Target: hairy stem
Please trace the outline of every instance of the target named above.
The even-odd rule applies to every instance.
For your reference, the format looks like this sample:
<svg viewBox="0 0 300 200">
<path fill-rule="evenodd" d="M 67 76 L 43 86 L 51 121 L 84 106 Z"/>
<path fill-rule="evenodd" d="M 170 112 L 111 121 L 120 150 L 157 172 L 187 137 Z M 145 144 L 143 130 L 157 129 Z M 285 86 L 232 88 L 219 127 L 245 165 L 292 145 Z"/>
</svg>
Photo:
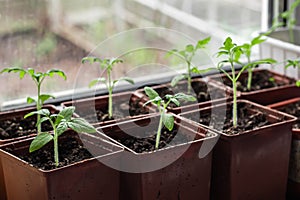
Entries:
<svg viewBox="0 0 300 200">
<path fill-rule="evenodd" d="M 155 148 L 157 149 L 159 148 L 159 144 L 161 135 L 161 131 L 163 122 L 163 118 L 162 120 L 164 109 L 161 109 L 160 104 L 160 102 L 158 105 L 160 116 L 159 124 L 156 137 L 156 141 Z"/>
<path fill-rule="evenodd" d="M 253 71 L 251 67 L 249 68 L 248 69 L 248 77 L 247 86 L 247 90 L 250 91 L 251 90 L 252 82 Z"/>
<path fill-rule="evenodd" d="M 231 63 L 232 73 L 232 80 L 233 86 L 232 84 L 233 94 L 233 108 L 232 113 L 233 111 L 232 115 L 233 117 L 232 119 L 234 128 L 238 127 L 237 126 L 237 89 L 236 80 L 237 82 L 236 78 L 234 65 L 235 64 Z"/>
<path fill-rule="evenodd" d="M 191 72 L 190 65 L 190 61 L 188 61 L 188 78 L 187 82 L 188 82 L 187 94 L 190 94 L 191 92 Z"/>
<path fill-rule="evenodd" d="M 53 129 L 54 135 L 53 139 L 54 145 L 54 157 L 55 165 L 57 168 L 59 164 L 59 160 L 58 145 L 58 136 L 56 127 L 53 121 L 51 119 L 49 120 Z"/>
<path fill-rule="evenodd" d="M 54 139 L 53 137 L 54 145 L 54 154 L 55 166 L 57 167 L 59 164 L 58 148 L 58 137 L 56 131 L 56 129 L 54 129 Z"/>
<path fill-rule="evenodd" d="M 113 89 L 111 81 L 111 74 L 109 70 L 108 71 L 108 90 L 109 94 L 108 105 L 108 114 L 109 118 L 112 118 L 113 113 L 112 98 L 112 93 Z"/>
<path fill-rule="evenodd" d="M 38 94 L 37 98 L 36 107 L 37 111 L 41 110 L 42 106 L 41 103 L 42 105 L 40 97 L 41 93 L 40 95 L 41 91 L 41 84 L 38 84 L 37 86 L 38 90 Z M 41 125 L 40 123 L 37 127 L 37 134 L 40 134 L 41 132 Z M 37 122 L 39 121 L 41 117 L 40 114 L 37 114 Z"/>
</svg>

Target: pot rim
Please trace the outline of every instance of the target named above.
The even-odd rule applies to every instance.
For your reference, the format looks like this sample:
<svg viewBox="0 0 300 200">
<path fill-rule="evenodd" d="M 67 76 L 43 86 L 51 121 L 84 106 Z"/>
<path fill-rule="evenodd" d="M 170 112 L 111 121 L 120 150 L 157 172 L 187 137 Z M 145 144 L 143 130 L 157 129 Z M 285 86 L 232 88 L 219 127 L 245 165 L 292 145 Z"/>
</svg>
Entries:
<svg viewBox="0 0 300 200">
<path fill-rule="evenodd" d="M 196 124 L 197 124 L 207 128 L 213 130 L 218 133 L 229 138 L 233 138 L 242 137 L 242 136 L 252 134 L 250 135 L 256 134 L 257 130 L 260 130 L 269 128 L 277 125 L 281 125 L 288 122 L 291 123 L 295 121 L 296 121 L 297 118 L 296 117 L 283 112 L 272 109 L 266 106 L 261 105 L 247 100 L 242 99 L 238 99 L 237 102 L 238 103 L 245 103 L 253 105 L 263 110 L 267 110 L 269 112 L 274 113 L 271 115 L 270 113 L 269 116 L 273 118 L 278 119 L 278 116 L 275 115 L 277 115 L 286 117 L 287 118 L 283 121 L 276 122 L 269 125 L 266 125 L 253 130 L 244 131 L 240 133 L 231 135 L 229 134 L 223 133 L 223 131 L 220 131 L 213 128 L 199 123 L 189 119 L 186 119 Z M 183 113 L 182 113 L 178 115 L 184 117 L 186 114 L 195 112 L 199 111 L 208 110 L 212 108 L 212 107 L 216 108 L 217 107 L 229 106 L 228 105 L 234 103 L 232 101 L 228 102 L 220 104 L 213 106 L 198 109 L 196 110 L 190 111 Z"/>
<path fill-rule="evenodd" d="M 71 164 L 53 169 L 48 170 L 44 170 L 39 168 L 37 168 L 27 162 L 16 156 L 2 149 L 8 146 L 15 145 L 19 143 L 25 142 L 33 140 L 33 138 L 29 138 L 5 144 L 0 146 L 0 153 L 8 159 L 11 159 L 16 160 L 18 165 L 24 165 L 29 166 L 29 170 L 36 171 L 42 174 L 48 174 L 53 173 L 57 171 L 65 170 L 69 168 L 76 167 L 76 166 L 85 164 L 99 159 L 108 157 L 112 155 L 120 153 L 124 151 L 124 148 L 102 138 L 97 137 L 90 134 L 84 133 L 76 133 L 79 135 L 79 139 L 89 143 L 96 146 L 100 146 L 97 144 L 93 143 L 93 142 L 86 139 L 83 139 L 82 136 L 85 137 L 92 137 L 92 138 L 100 141 L 112 146 L 118 150 L 113 151 L 115 150 L 109 149 L 112 151 L 111 152 L 103 154 L 104 155 L 95 156 L 91 158 L 85 159 Z"/>
<path fill-rule="evenodd" d="M 108 128 L 106 127 L 116 126 L 120 124 L 124 124 L 134 122 L 148 118 L 153 117 L 158 117 L 160 113 L 156 113 L 144 117 L 135 119 L 128 121 L 123 121 L 116 124 L 112 124 L 103 126 L 96 129 L 97 131 L 100 135 L 116 144 L 122 146 L 123 148 L 136 155 L 147 155 L 163 151 L 169 150 L 187 145 L 190 145 L 194 143 L 211 139 L 218 137 L 218 134 L 213 130 L 209 129 L 206 127 L 201 125 L 195 124 L 190 124 L 193 125 L 195 129 L 196 127 L 198 131 L 193 130 L 190 128 L 184 125 L 178 123 L 175 118 L 175 123 L 185 129 L 189 131 L 195 133 L 193 134 L 203 136 L 199 139 L 198 139 L 191 141 L 174 145 L 165 147 L 161 149 L 159 149 L 149 152 L 138 153 L 131 149 L 114 139 L 110 137 L 101 131 L 102 128 Z M 188 120 L 184 119 L 173 113 L 168 113 L 171 114 L 176 118 L 182 120 L 186 123 L 190 123 Z M 199 129 L 208 131 L 211 135 L 209 136 L 204 135 L 203 133 L 198 133 Z"/>
</svg>

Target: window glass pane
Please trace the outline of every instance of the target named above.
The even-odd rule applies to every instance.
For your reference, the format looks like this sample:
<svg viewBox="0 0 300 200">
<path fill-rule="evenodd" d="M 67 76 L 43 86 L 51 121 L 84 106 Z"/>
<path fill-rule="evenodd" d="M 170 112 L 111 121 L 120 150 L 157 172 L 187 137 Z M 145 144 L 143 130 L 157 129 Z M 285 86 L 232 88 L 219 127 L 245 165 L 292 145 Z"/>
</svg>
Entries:
<svg viewBox="0 0 300 200">
<path fill-rule="evenodd" d="M 58 77 L 47 78 L 42 88 L 43 93 L 54 93 L 58 95 L 71 94 L 73 89 L 86 88 L 91 79 L 103 75 L 103 71 L 96 65 L 81 64 L 81 59 L 89 54 L 101 57 L 119 56 L 125 61 L 113 71 L 114 77 L 128 75 L 141 80 L 154 74 L 162 76 L 170 72 L 184 69 L 184 60 L 177 58 L 166 58 L 166 52 L 173 48 L 182 49 L 186 44 L 195 42 L 211 35 L 212 39 L 206 52 L 202 52 L 193 62 L 197 67 L 212 65 L 216 59 L 214 54 L 227 36 L 231 36 L 238 42 L 243 42 L 250 38 L 253 33 L 260 30 L 262 1 L 258 0 L 249 1 L 245 0 L 155 0 L 149 1 L 135 0 L 6 0 L 0 0 L 0 68 L 15 66 L 16 67 L 34 68 L 38 71 L 44 71 L 54 68 L 64 70 L 68 77 L 67 82 Z M 35 85 L 29 77 L 19 80 L 18 74 L 0 74 L 1 104 L 13 100 L 36 95 Z M 160 27 L 161 29 L 148 27 Z"/>
</svg>

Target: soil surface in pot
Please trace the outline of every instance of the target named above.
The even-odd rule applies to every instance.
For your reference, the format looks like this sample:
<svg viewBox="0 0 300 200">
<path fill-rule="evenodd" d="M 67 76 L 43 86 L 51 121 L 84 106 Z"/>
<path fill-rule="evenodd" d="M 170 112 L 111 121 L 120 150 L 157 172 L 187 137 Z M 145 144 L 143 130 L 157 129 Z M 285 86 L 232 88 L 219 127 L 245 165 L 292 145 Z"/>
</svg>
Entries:
<svg viewBox="0 0 300 200">
<path fill-rule="evenodd" d="M 300 129 L 300 101 L 295 102 L 290 104 L 288 104 L 282 107 L 278 108 L 278 110 L 283 112 L 294 116 L 298 118 L 297 119 L 294 123 L 293 126 L 293 128 L 298 129 Z"/>
<path fill-rule="evenodd" d="M 156 131 L 154 130 L 152 131 L 144 134 L 148 135 L 152 135 L 151 136 L 142 138 L 132 137 L 134 136 L 129 136 L 125 138 L 116 139 L 116 140 L 137 153 L 150 152 L 156 150 L 155 148 L 156 138 Z M 175 128 L 171 131 L 170 131 L 164 127 L 161 131 L 160 143 L 159 144 L 159 149 L 165 148 L 171 142 L 172 142 L 172 146 L 179 144 L 185 143 L 191 141 L 191 138 L 188 138 L 187 135 L 181 134 L 183 133 L 178 132 L 178 129 L 174 127 Z"/>
<path fill-rule="evenodd" d="M 214 98 L 216 99 L 223 98 L 225 97 L 225 93 L 223 90 L 215 88 L 210 91 L 209 93 L 208 89 L 207 84 L 208 83 L 195 81 L 196 82 L 192 82 L 192 88 L 193 90 L 191 94 L 197 98 L 197 102 L 200 103 L 212 100 L 211 97 L 210 92 L 214 94 Z M 159 95 L 159 96 L 163 97 L 168 94 L 174 95 L 175 94 L 180 92 L 183 93 L 187 94 L 187 85 L 186 83 L 177 85 L 173 87 L 167 87 L 155 88 L 155 90 Z M 192 104 L 196 102 L 192 102 L 180 101 L 180 106 L 190 105 L 191 104 Z M 169 107 L 174 108 L 178 107 L 177 105 L 172 102 L 169 105 Z"/>
<path fill-rule="evenodd" d="M 229 108 L 226 108 L 226 112 L 222 113 L 222 109 L 216 111 L 212 113 L 210 112 L 200 112 L 200 117 L 194 114 L 188 115 L 186 117 L 200 123 L 211 127 L 223 132 L 224 133 L 229 135 L 233 135 L 241 133 L 247 131 L 256 129 L 263 126 L 271 124 L 268 120 L 266 114 L 262 113 L 261 111 L 255 110 L 255 107 L 253 105 L 244 103 L 238 103 L 238 126 L 233 128 L 232 115 L 232 105 L 229 106 Z"/>
<path fill-rule="evenodd" d="M 88 150 L 84 148 L 82 144 L 74 137 L 68 137 L 68 139 L 63 141 L 58 144 L 59 158 L 59 165 L 58 167 L 66 166 L 79 161 L 86 159 L 92 158 L 93 156 Z M 37 168 L 44 170 L 48 170 L 55 169 L 54 154 L 53 145 L 48 145 L 47 143 L 47 145 L 40 149 L 29 154 L 23 155 L 19 155 L 13 152 L 11 149 L 8 148 L 4 149 L 8 152 L 12 152 L 11 153 L 32 165 Z"/>
<path fill-rule="evenodd" d="M 0 139 L 2 139 L 2 140 L 15 138 L 28 135 L 37 133 L 36 122 L 36 117 L 34 116 L 24 119 L 25 118 L 18 116 L 20 117 L 13 117 L 8 119 L 4 119 L 0 120 Z M 46 123 L 42 123 L 42 131 L 47 131 L 52 130 L 50 123 L 44 122 Z"/>
<path fill-rule="evenodd" d="M 114 103 L 113 108 L 113 117 L 109 119 L 107 107 L 105 109 L 97 108 L 95 109 L 95 113 L 86 113 L 87 112 L 81 111 L 77 111 L 78 114 L 85 119 L 90 123 L 104 122 L 110 120 L 119 119 L 131 116 L 135 116 L 145 114 L 149 114 L 149 111 L 147 107 L 143 107 L 143 103 L 140 98 L 136 98 L 133 100 L 131 99 L 128 104 L 128 100 L 121 102 L 119 102 L 116 106 Z M 97 119 L 95 118 L 95 114 L 96 114 Z"/>
<path fill-rule="evenodd" d="M 287 82 L 285 81 L 281 81 L 274 79 L 273 74 L 268 71 L 266 71 L 262 70 L 264 71 L 254 72 L 252 78 L 252 83 L 251 88 L 249 91 L 247 88 L 247 84 L 248 80 L 247 77 L 249 76 L 245 76 L 245 78 L 241 77 L 239 79 L 237 82 L 237 90 L 243 92 L 248 92 L 255 91 L 263 89 L 271 88 L 276 87 L 287 85 Z M 232 82 L 226 77 L 223 78 L 223 83 L 228 86 L 232 87 Z M 296 82 L 292 80 L 290 80 L 289 79 L 288 84 L 292 84 Z"/>
</svg>

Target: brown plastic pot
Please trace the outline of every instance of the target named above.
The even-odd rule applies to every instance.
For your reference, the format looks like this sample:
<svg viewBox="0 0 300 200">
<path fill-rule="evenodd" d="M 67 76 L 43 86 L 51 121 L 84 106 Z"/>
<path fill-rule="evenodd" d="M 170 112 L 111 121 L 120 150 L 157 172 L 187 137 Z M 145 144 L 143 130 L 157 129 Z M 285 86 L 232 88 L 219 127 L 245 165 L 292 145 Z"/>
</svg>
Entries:
<svg viewBox="0 0 300 200">
<path fill-rule="evenodd" d="M 272 74 L 274 79 L 275 79 L 275 82 L 279 82 L 287 84 L 286 85 L 275 87 L 264 89 L 248 92 L 246 92 L 238 91 L 240 100 L 241 99 L 245 99 L 262 105 L 267 105 L 275 103 L 284 100 L 288 98 L 295 97 L 297 91 L 299 92 L 300 89 L 295 85 L 295 80 L 285 75 L 280 74 L 270 70 L 264 69 L 254 69 L 253 74 L 262 72 L 263 71 L 267 71 Z M 223 80 L 228 79 L 225 74 L 222 74 L 220 78 L 220 75 L 213 75 L 208 77 L 211 81 L 217 84 L 221 87 L 225 87 L 227 91 L 229 91 L 232 95 L 233 93 L 232 88 L 228 86 L 224 85 L 224 83 L 219 81 L 223 79 Z M 247 79 L 248 75 L 247 76 L 247 71 L 246 71 L 241 74 L 241 75 L 239 79 Z M 289 83 L 292 82 L 294 83 Z"/>
<path fill-rule="evenodd" d="M 215 105 L 220 103 L 224 103 L 230 100 L 231 98 L 231 93 L 227 91 L 222 87 L 221 87 L 217 84 L 211 83 L 204 80 L 206 79 L 200 78 L 195 78 L 193 79 L 192 80 L 192 87 L 193 91 L 192 91 L 191 95 L 195 96 L 196 92 L 197 91 L 206 93 L 207 91 L 210 96 L 210 100 L 206 101 L 198 102 L 189 102 L 188 101 L 186 105 L 181 105 L 177 107 L 173 107 L 169 106 L 166 108 L 171 112 L 177 114 L 191 110 L 210 106 Z M 187 81 L 180 81 L 176 86 L 172 87 L 170 83 L 157 85 L 152 87 L 155 90 L 160 94 L 161 93 L 163 94 L 162 97 L 166 95 L 167 94 L 173 94 L 173 95 L 180 92 L 183 93 L 187 94 Z M 139 89 L 141 90 L 137 90 L 137 95 L 141 96 L 147 100 L 149 100 L 144 91 L 144 89 Z M 197 84 L 202 84 L 206 86 L 205 90 L 202 91 L 201 89 L 197 88 Z"/>
<path fill-rule="evenodd" d="M 133 118 L 137 118 L 156 111 L 155 108 L 148 106 L 143 107 L 143 103 L 145 103 L 145 101 L 141 99 L 133 93 L 131 92 L 123 92 L 121 93 L 117 93 L 113 94 L 113 115 L 118 113 L 115 113 L 114 107 L 122 105 L 125 107 L 123 110 L 128 113 L 124 113 L 124 117 L 117 118 L 113 120 L 103 121 L 99 121 L 97 118 L 96 114 L 96 110 L 100 110 L 107 113 L 108 105 L 108 95 L 77 100 L 65 102 L 64 101 L 61 105 L 64 107 L 74 106 L 76 107 L 76 111 L 75 112 L 77 116 L 84 118 L 90 123 L 93 124 L 103 125 L 110 124 L 126 120 L 129 120 Z M 143 114 L 132 116 L 131 115 L 128 108 L 129 108 L 129 102 L 132 101 L 139 101 L 138 106 L 146 111 L 146 114 Z M 90 115 L 89 119 L 87 116 Z"/>
<path fill-rule="evenodd" d="M 288 172 L 289 156 L 291 144 L 291 128 L 293 123 L 296 119 L 292 116 L 271 109 L 245 100 L 239 100 L 238 102 L 252 104 L 255 110 L 248 110 L 252 112 L 260 112 L 265 113 L 266 117 L 271 125 L 266 125 L 260 128 L 243 132 L 233 135 L 229 135 L 222 132 L 223 127 L 221 126 L 216 130 L 215 127 L 210 127 L 220 133 L 220 137 L 214 149 L 213 156 L 212 181 L 211 192 L 212 199 L 223 200 L 274 199 L 285 199 L 286 187 Z M 190 118 L 197 113 L 200 117 L 206 114 L 211 115 L 212 112 L 225 110 L 231 104 L 227 103 L 208 108 L 205 108 L 180 114 L 181 117 Z M 199 120 L 194 122 L 198 124 Z"/>
<path fill-rule="evenodd" d="M 138 137 L 146 137 L 145 133 L 157 129 L 158 121 L 158 115 L 153 115 L 133 120 L 134 122 L 128 122 L 105 126 L 97 129 L 102 136 L 126 148 L 122 156 L 121 188 L 120 199 L 129 200 L 134 200 L 173 199 L 199 199 L 208 200 L 210 195 L 211 169 L 211 161 L 212 155 L 210 150 L 199 156 L 202 146 L 211 145 L 216 142 L 216 134 L 205 129 L 180 120 L 176 118 L 175 128 L 182 134 L 188 137 L 190 142 L 179 144 L 170 145 L 165 148 L 149 152 L 138 153 L 127 147 L 118 141 L 119 139 L 126 138 L 130 135 Z M 210 135 L 205 136 L 208 132 Z"/>
<path fill-rule="evenodd" d="M 20 159 L 16 155 L 24 155 L 29 154 L 28 149 L 32 139 L 27 139 L 1 146 L 0 150 L 0 154 L 2 162 L 6 188 L 7 194 L 7 199 L 16 199 L 29 200 L 36 199 L 40 200 L 57 199 L 61 200 L 66 199 L 78 200 L 87 199 L 91 200 L 106 199 L 119 199 L 119 172 L 101 163 L 105 161 L 105 160 L 117 164 L 119 159 L 118 154 L 123 151 L 123 149 L 115 145 L 88 135 L 89 134 L 80 134 L 80 138 L 76 133 L 70 131 L 59 138 L 60 142 L 62 142 L 70 137 L 74 137 L 84 143 L 85 147 L 89 149 L 95 157 L 90 159 L 83 160 L 79 162 L 63 167 L 51 170 L 44 170 L 38 169 Z M 7 148 L 12 149 L 13 154 L 9 153 L 5 150 Z"/>
<path fill-rule="evenodd" d="M 22 120 L 24 116 L 29 113 L 36 110 L 36 108 L 34 107 L 28 107 L 30 108 L 25 108 L 13 110 L 5 111 L 6 112 L 1 112 L 0 115 L 1 120 L 5 120 L 15 118 L 13 117 L 18 117 Z M 1 161 L 1 157 L 0 159 L 0 198 L 1 200 L 5 200 L 6 198 L 6 193 L 3 176 L 2 166 Z M 22 136 L 8 139 L 0 139 L 0 146 L 5 144 L 21 140 L 34 137 L 36 134 L 37 133 L 33 133 L 31 134 Z M 53 105 L 46 105 L 43 107 L 49 109 L 51 113 L 59 112 L 59 110 Z M 1 128 L 1 124 L 0 126 Z"/>
<path fill-rule="evenodd" d="M 287 188 L 287 198 L 289 199 L 293 199 L 295 200 L 300 199 L 300 162 L 299 158 L 300 144 L 300 129 L 293 128 L 292 131 L 292 143 L 290 157 L 289 170 L 289 174 Z M 273 104 L 267 106 L 273 109 L 279 110 L 290 104 L 297 103 L 295 102 L 300 102 L 300 97 L 296 97 L 298 98 L 294 98 Z M 298 116 L 294 116 L 298 118 L 300 117 Z M 289 114 L 291 113 L 286 113 Z"/>
</svg>

